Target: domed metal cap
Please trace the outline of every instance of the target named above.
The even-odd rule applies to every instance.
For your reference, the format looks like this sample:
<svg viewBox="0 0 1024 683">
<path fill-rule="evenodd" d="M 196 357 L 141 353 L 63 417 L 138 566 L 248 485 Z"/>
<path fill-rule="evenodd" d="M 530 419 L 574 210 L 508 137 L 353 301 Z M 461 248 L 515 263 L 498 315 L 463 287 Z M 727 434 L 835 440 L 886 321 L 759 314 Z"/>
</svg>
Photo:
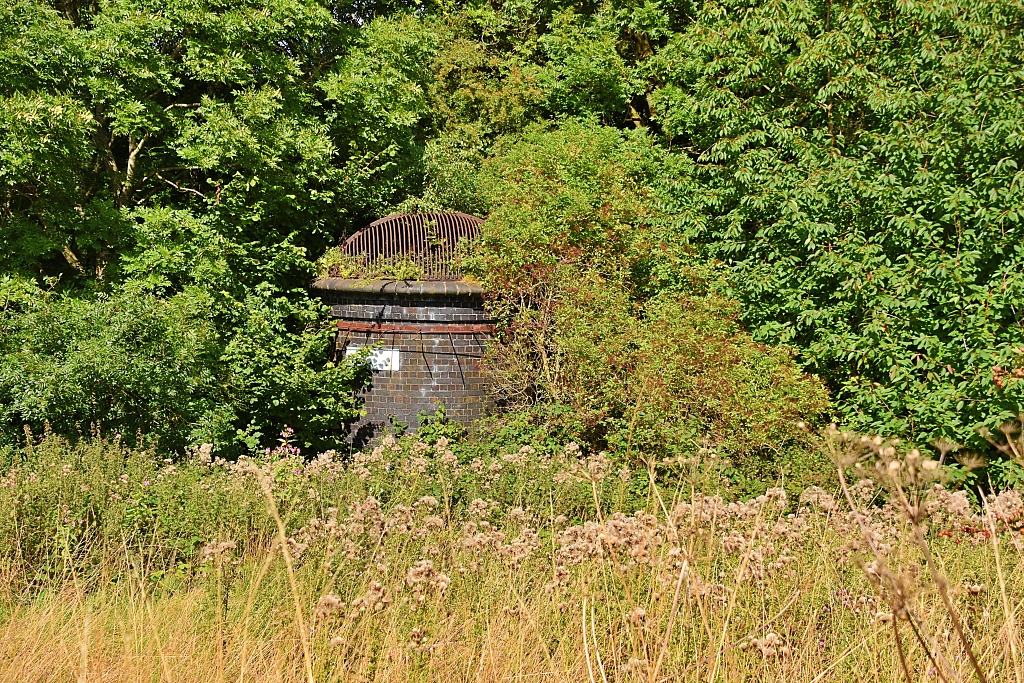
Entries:
<svg viewBox="0 0 1024 683">
<path fill-rule="evenodd" d="M 457 244 L 463 240 L 475 238 L 479 233 L 483 219 L 464 213 L 421 213 L 417 214 L 393 214 L 376 221 L 352 235 L 340 247 L 344 254 L 370 262 L 397 257 L 408 257 L 422 270 L 421 280 L 459 280 L 463 276 L 454 262 Z"/>
</svg>

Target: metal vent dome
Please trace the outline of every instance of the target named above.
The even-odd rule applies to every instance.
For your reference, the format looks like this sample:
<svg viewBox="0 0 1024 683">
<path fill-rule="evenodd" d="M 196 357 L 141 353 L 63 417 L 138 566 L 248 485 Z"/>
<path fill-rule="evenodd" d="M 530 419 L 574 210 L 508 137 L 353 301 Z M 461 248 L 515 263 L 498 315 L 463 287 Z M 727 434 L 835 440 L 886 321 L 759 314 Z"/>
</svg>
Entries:
<svg viewBox="0 0 1024 683">
<path fill-rule="evenodd" d="M 454 262 L 457 244 L 462 240 L 475 238 L 479 233 L 483 219 L 466 213 L 441 213 L 393 214 L 376 221 L 352 235 L 342 243 L 341 249 L 344 254 L 370 262 L 398 257 L 409 257 L 422 271 L 422 280 L 459 280 L 462 276 Z"/>
</svg>

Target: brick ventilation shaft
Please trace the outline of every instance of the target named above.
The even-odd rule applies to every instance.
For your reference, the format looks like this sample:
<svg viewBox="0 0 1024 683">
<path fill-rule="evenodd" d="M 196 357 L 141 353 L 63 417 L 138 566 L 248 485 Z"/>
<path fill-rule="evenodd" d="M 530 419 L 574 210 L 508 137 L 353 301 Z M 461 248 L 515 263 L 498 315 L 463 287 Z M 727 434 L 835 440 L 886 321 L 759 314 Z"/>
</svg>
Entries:
<svg viewBox="0 0 1024 683">
<path fill-rule="evenodd" d="M 415 431 L 421 411 L 432 415 L 439 403 L 443 404 L 450 419 L 466 424 L 483 415 L 489 402 L 481 361 L 493 329 L 483 307 L 484 292 L 479 285 L 460 281 L 451 259 L 457 241 L 476 236 L 481 219 L 462 214 L 393 216 L 373 224 L 348 239 L 342 248 L 358 245 L 350 254 L 371 260 L 380 256 L 405 255 L 428 267 L 424 268 L 426 280 L 410 281 L 323 278 L 313 284 L 314 293 L 330 306 L 338 324 L 337 350 L 341 355 L 378 343 L 381 347 L 373 359 L 373 382 L 360 393 L 366 415 L 350 427 L 353 444 L 360 447 L 375 437 L 394 419 Z M 452 225 L 456 228 L 447 232 L 434 226 Z"/>
</svg>

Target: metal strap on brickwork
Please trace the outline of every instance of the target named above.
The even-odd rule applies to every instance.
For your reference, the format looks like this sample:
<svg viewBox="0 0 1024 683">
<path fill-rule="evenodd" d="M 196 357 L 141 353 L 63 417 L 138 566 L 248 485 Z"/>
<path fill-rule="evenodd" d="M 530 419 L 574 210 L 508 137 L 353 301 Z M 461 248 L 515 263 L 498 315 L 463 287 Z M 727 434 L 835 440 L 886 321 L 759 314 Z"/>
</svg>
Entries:
<svg viewBox="0 0 1024 683">
<path fill-rule="evenodd" d="M 407 257 L 414 261 L 422 271 L 421 280 L 458 280 L 462 275 L 455 262 L 457 244 L 461 241 L 477 237 L 483 219 L 463 213 L 423 213 L 418 214 L 393 214 L 378 220 L 348 238 L 341 246 L 343 252 L 347 255 L 371 261 L 382 258 Z"/>
<path fill-rule="evenodd" d="M 449 297 L 483 296 L 483 289 L 479 284 L 468 282 L 433 281 L 366 280 L 335 278 L 323 278 L 314 282 L 312 288 L 328 292 L 336 292 L 346 294 L 379 295 L 399 297 L 447 296 Z"/>
<path fill-rule="evenodd" d="M 343 332 L 365 332 L 381 334 L 395 333 L 442 334 L 456 335 L 461 334 L 479 334 L 492 335 L 494 331 L 494 326 L 489 324 L 448 323 L 438 324 L 397 323 L 385 322 L 369 322 L 342 320 L 337 322 L 337 328 Z"/>
</svg>

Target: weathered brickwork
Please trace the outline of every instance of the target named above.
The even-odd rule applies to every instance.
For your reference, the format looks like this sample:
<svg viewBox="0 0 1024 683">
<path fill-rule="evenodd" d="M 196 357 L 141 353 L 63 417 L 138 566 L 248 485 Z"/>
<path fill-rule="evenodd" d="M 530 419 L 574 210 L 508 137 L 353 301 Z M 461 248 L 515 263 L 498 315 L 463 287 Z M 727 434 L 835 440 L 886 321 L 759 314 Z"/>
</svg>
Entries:
<svg viewBox="0 0 1024 683">
<path fill-rule="evenodd" d="M 454 301 L 437 298 L 439 299 L 422 299 L 409 306 L 410 302 L 402 302 L 406 305 L 382 305 L 378 303 L 367 303 L 356 299 L 332 305 L 332 312 L 335 317 L 349 320 L 372 321 L 410 321 L 457 322 L 487 322 L 487 317 L 483 311 L 466 305 L 466 301 Z"/>
<path fill-rule="evenodd" d="M 330 307 L 339 325 L 338 352 L 374 345 L 397 352 L 398 370 L 375 370 L 371 386 L 360 393 L 367 415 L 352 426 L 353 441 L 363 443 L 376 435 L 392 418 L 415 430 L 420 412 L 433 413 L 438 403 L 443 404 L 450 419 L 467 423 L 481 416 L 487 408 L 486 380 L 480 364 L 491 334 L 480 288 L 462 283 L 438 282 L 408 283 L 320 280 L 314 286 L 315 290 Z"/>
<path fill-rule="evenodd" d="M 466 423 L 482 415 L 486 395 L 484 378 L 480 364 L 486 345 L 486 337 L 479 334 L 464 334 L 445 336 L 433 334 L 355 332 L 348 335 L 339 335 L 340 342 L 359 347 L 380 343 L 387 349 L 398 349 L 400 366 L 397 371 L 374 372 L 372 384 L 362 395 L 367 415 L 354 426 L 354 431 L 369 424 L 376 432 L 392 417 L 415 430 L 421 410 L 432 414 L 438 403 L 444 404 L 449 418 Z"/>
</svg>

